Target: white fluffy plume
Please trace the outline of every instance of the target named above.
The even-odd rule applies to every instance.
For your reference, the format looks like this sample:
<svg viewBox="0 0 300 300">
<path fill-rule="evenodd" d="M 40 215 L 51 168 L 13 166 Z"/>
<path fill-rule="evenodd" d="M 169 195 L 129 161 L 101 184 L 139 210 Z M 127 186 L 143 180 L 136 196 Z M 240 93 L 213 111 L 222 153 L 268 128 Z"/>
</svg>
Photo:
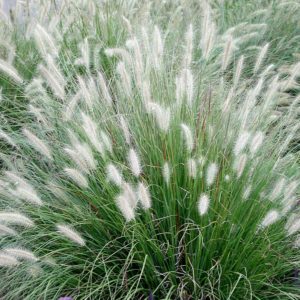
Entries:
<svg viewBox="0 0 300 300">
<path fill-rule="evenodd" d="M 208 166 L 206 174 L 206 184 L 209 186 L 211 186 L 214 182 L 217 175 L 219 169 L 217 164 L 216 163 L 212 163 Z"/>
<path fill-rule="evenodd" d="M 181 106 L 182 100 L 185 96 L 186 101 L 189 106 L 192 106 L 194 93 L 194 78 L 192 73 L 190 69 L 188 68 L 183 68 L 183 69 L 180 74 L 176 79 L 176 93 L 177 105 Z"/>
<path fill-rule="evenodd" d="M 129 97 L 131 96 L 131 88 L 132 90 L 131 83 L 131 79 L 129 74 L 126 69 L 124 62 L 119 62 L 116 69 L 121 79 L 122 86 L 126 96 Z"/>
<path fill-rule="evenodd" d="M 132 147 L 129 151 L 128 156 L 128 160 L 130 168 L 133 174 L 137 177 L 141 174 L 142 170 L 139 157 L 138 156 L 136 152 Z"/>
<path fill-rule="evenodd" d="M 123 132 L 125 139 L 126 142 L 129 146 L 131 141 L 131 136 L 128 125 L 126 119 L 122 116 L 121 115 L 119 119 L 120 121 L 120 126 Z"/>
<path fill-rule="evenodd" d="M 154 68 L 159 69 L 160 69 L 161 65 L 161 62 L 163 54 L 164 47 L 163 42 L 159 28 L 156 26 L 155 26 L 153 34 L 153 47 L 152 52 L 153 62 Z"/>
<path fill-rule="evenodd" d="M 264 59 L 265 59 L 269 46 L 269 43 L 268 43 L 263 47 L 261 49 L 261 51 L 260 51 L 255 64 L 254 69 L 254 73 L 258 73 L 257 72 L 262 64 Z"/>
<path fill-rule="evenodd" d="M 15 147 L 16 147 L 16 144 L 10 136 L 6 133 L 0 129 L 0 139 L 2 139 L 12 146 Z"/>
<path fill-rule="evenodd" d="M 73 168 L 65 168 L 64 170 L 68 177 L 70 178 L 77 184 L 81 187 L 86 188 L 88 187 L 88 182 L 84 175 L 79 171 Z"/>
<path fill-rule="evenodd" d="M 250 137 L 250 133 L 246 131 L 243 131 L 239 136 L 235 144 L 233 151 L 236 156 L 238 156 L 245 148 L 248 142 Z"/>
<path fill-rule="evenodd" d="M 131 208 L 134 209 L 136 208 L 138 200 L 137 195 L 134 189 L 130 183 L 124 181 L 122 184 L 122 194 L 126 199 Z"/>
<path fill-rule="evenodd" d="M 19 263 L 19 261 L 14 257 L 2 252 L 0 252 L 0 266 L 3 267 L 10 267 L 17 266 Z"/>
<path fill-rule="evenodd" d="M 109 90 L 108 86 L 104 77 L 101 72 L 98 71 L 98 78 L 101 91 L 102 94 L 107 104 L 110 105 L 112 104 L 112 99 Z"/>
<path fill-rule="evenodd" d="M 264 228 L 269 226 L 276 222 L 279 218 L 280 216 L 279 212 L 276 210 L 270 210 L 263 219 L 260 225 L 261 228 Z"/>
<path fill-rule="evenodd" d="M 247 160 L 247 156 L 246 154 L 242 154 L 236 158 L 234 162 L 233 168 L 236 172 L 237 173 L 237 177 L 240 178 L 243 173 L 244 170 L 246 166 Z"/>
<path fill-rule="evenodd" d="M 28 185 L 19 185 L 15 190 L 11 189 L 10 188 L 10 193 L 16 197 L 30 203 L 40 206 L 44 203 L 42 201 L 36 192 L 31 186 L 27 184 Z"/>
<path fill-rule="evenodd" d="M 6 248 L 5 247 L 4 252 L 11 256 L 16 258 L 17 259 L 22 259 L 35 262 L 39 260 L 38 259 L 34 254 L 34 253 L 28 250 L 23 249 L 19 248 Z"/>
<path fill-rule="evenodd" d="M 13 224 L 20 225 L 26 227 L 30 227 L 34 226 L 34 222 L 26 216 L 20 213 L 8 212 L 3 211 L 1 212 L 0 213 L 0 223 L 9 224 Z"/>
<path fill-rule="evenodd" d="M 171 173 L 170 166 L 169 162 L 165 162 L 163 165 L 162 172 L 163 178 L 167 185 L 169 185 L 170 181 Z"/>
<path fill-rule="evenodd" d="M 197 164 L 195 160 L 195 159 L 190 158 L 189 160 L 188 158 L 187 164 L 187 168 L 189 177 L 193 178 L 195 179 L 197 175 Z"/>
<path fill-rule="evenodd" d="M 13 236 L 17 234 L 17 232 L 16 231 L 12 229 L 7 226 L 0 224 L 0 237 L 6 235 L 11 235 Z"/>
<path fill-rule="evenodd" d="M 138 185 L 137 192 L 138 198 L 142 206 L 145 210 L 149 209 L 151 206 L 151 197 L 148 189 L 141 181 Z"/>
<path fill-rule="evenodd" d="M 229 34 L 226 38 L 226 41 L 224 47 L 222 59 L 222 69 L 224 72 L 227 68 L 231 60 L 234 48 L 234 44 L 233 37 L 230 35 Z"/>
<path fill-rule="evenodd" d="M 1 59 L 0 60 L 0 71 L 1 71 L 11 78 L 13 81 L 19 84 L 20 84 L 24 81 L 18 73 L 16 69 L 10 64 Z"/>
<path fill-rule="evenodd" d="M 199 199 L 198 202 L 198 211 L 200 215 L 201 216 L 205 215 L 207 213 L 209 206 L 209 202 L 210 202 L 209 198 L 206 194 L 202 194 Z"/>
<path fill-rule="evenodd" d="M 5 173 L 8 180 L 14 184 L 16 186 L 15 189 L 9 189 L 10 194 L 15 197 L 39 206 L 43 204 L 42 201 L 35 190 L 31 184 L 12 171 L 6 171 Z"/>
<path fill-rule="evenodd" d="M 102 143 L 101 143 L 99 139 L 99 135 L 97 126 L 93 120 L 86 114 L 82 112 L 81 115 L 82 116 L 83 128 L 90 142 L 97 151 L 102 155 L 104 155 L 104 147 Z"/>
<path fill-rule="evenodd" d="M 252 155 L 253 156 L 258 150 L 261 146 L 263 142 L 264 138 L 264 133 L 260 131 L 256 132 L 251 141 L 249 148 Z"/>
<path fill-rule="evenodd" d="M 290 235 L 294 234 L 300 230 L 300 218 L 295 218 L 295 219 L 292 223 L 291 221 L 290 227 L 289 225 L 287 229 L 288 235 Z"/>
<path fill-rule="evenodd" d="M 193 136 L 191 130 L 187 125 L 182 123 L 181 126 L 181 127 L 183 134 L 185 142 L 186 147 L 188 152 L 191 152 L 193 149 L 194 145 Z"/>
<path fill-rule="evenodd" d="M 158 104 L 153 102 L 151 102 L 146 104 L 147 108 L 146 107 L 147 111 L 148 111 L 153 114 L 154 117 L 158 126 L 163 132 L 167 132 L 169 128 L 170 124 L 170 119 L 171 115 L 170 108 L 164 108 Z"/>
<path fill-rule="evenodd" d="M 242 73 L 244 62 L 244 56 L 242 55 L 238 61 L 237 66 L 235 71 L 234 80 L 234 87 L 237 87 L 238 84 Z"/>
<path fill-rule="evenodd" d="M 110 163 L 111 164 L 108 164 L 106 169 L 107 171 L 107 179 L 115 184 L 120 187 L 121 187 L 123 180 L 122 175 L 118 169 L 114 164 Z"/>
<path fill-rule="evenodd" d="M 59 224 L 56 226 L 59 233 L 60 233 L 72 241 L 76 243 L 81 246 L 83 246 L 85 245 L 85 241 L 84 240 L 77 231 L 76 231 L 68 225 L 63 224 Z"/>
<path fill-rule="evenodd" d="M 51 151 L 47 145 L 39 138 L 37 136 L 27 129 L 24 128 L 23 130 L 23 134 L 25 135 L 32 146 L 35 150 L 39 152 L 50 160 L 52 160 L 52 156 Z"/>
<path fill-rule="evenodd" d="M 135 215 L 134 213 L 134 209 L 131 206 L 129 202 L 131 201 L 125 196 L 127 195 L 121 194 L 116 198 L 116 202 L 117 206 L 121 212 L 127 222 L 129 222 L 134 219 Z"/>
<path fill-rule="evenodd" d="M 284 188 L 286 182 L 285 178 L 279 178 L 275 184 L 273 189 L 269 197 L 271 201 L 273 201 L 281 196 L 283 188 Z"/>
</svg>

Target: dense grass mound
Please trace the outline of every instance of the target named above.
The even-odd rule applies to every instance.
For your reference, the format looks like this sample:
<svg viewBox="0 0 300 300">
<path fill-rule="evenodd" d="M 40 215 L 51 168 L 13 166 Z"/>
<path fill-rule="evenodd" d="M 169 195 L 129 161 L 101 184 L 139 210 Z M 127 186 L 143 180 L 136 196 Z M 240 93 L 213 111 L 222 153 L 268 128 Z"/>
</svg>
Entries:
<svg viewBox="0 0 300 300">
<path fill-rule="evenodd" d="M 6 299 L 58 299 L 61 295 L 77 299 L 300 299 L 297 271 L 300 261 L 300 217 L 298 205 L 299 167 L 293 144 L 299 133 L 298 112 L 299 98 L 289 91 L 298 89 L 299 63 L 289 60 L 290 65 L 280 69 L 282 60 L 269 61 L 275 46 L 270 42 L 257 43 L 253 36 L 269 27 L 267 23 L 239 24 L 221 31 L 217 19 L 222 8 L 213 1 L 192 2 L 179 6 L 179 1 L 166 1 L 162 4 L 136 1 L 99 3 L 95 1 L 70 1 L 58 5 L 37 3 L 35 16 L 28 14 L 17 24 L 5 19 L 2 24 L 3 32 L 7 32 L 7 41 L 0 64 L 3 86 L 0 136 L 3 150 L 0 183 L 0 294 Z M 8 56 L 8 49 L 15 49 L 16 56 Z"/>
</svg>

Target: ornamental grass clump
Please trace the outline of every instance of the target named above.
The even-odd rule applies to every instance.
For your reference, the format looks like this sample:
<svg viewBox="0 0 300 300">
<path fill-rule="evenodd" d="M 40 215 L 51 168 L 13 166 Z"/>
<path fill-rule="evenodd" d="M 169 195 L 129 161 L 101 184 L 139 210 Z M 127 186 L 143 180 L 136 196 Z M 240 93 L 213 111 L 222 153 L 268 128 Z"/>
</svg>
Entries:
<svg viewBox="0 0 300 300">
<path fill-rule="evenodd" d="M 27 39 L 32 40 L 39 55 L 34 76 L 29 80 L 18 74 L 13 62 L 0 63 L 1 74 L 23 95 L 24 101 L 14 107 L 14 98 L 4 97 L 14 112 L 26 111 L 27 121 L 21 120 L 16 125 L 9 122 L 1 124 L 0 138 L 8 147 L 1 157 L 3 164 L 0 180 L 0 294 L 6 299 L 57 299 L 65 295 L 76 299 L 299 299 L 299 288 L 294 275 L 300 264 L 299 240 L 300 216 L 298 197 L 300 175 L 296 157 L 291 146 L 299 128 L 293 103 L 299 99 L 289 96 L 290 106 L 283 114 L 277 105 L 290 77 L 273 70 L 263 62 L 268 54 L 268 44 L 261 45 L 255 63 L 247 62 L 253 76 L 243 76 L 244 56 L 238 52 L 239 38 L 230 33 L 219 34 L 209 2 L 202 1 L 204 14 L 200 25 L 175 23 L 168 28 L 159 25 L 159 20 L 149 6 L 136 6 L 141 17 L 148 16 L 144 26 L 138 26 L 133 6 L 126 12 L 124 3 L 124 18 L 120 21 L 111 4 L 82 1 L 77 6 L 71 1 L 65 1 L 58 16 L 46 5 L 42 6 L 44 16 L 37 16 L 35 25 L 26 23 Z M 181 40 L 173 36 L 175 30 L 182 30 Z M 94 42 L 92 32 L 102 45 Z"/>
</svg>

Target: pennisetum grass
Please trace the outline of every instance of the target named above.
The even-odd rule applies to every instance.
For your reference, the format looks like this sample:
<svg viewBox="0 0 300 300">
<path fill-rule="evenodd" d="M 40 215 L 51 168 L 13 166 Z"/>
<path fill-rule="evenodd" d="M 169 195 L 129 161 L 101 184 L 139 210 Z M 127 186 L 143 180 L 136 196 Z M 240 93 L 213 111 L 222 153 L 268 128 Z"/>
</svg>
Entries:
<svg viewBox="0 0 300 300">
<path fill-rule="evenodd" d="M 299 248 L 300 215 L 298 199 L 300 175 L 296 152 L 291 151 L 298 132 L 295 116 L 296 98 L 287 93 L 287 87 L 296 86 L 299 70 L 296 63 L 283 73 L 268 62 L 274 46 L 265 42 L 248 49 L 245 45 L 250 42 L 259 30 L 266 30 L 267 24 L 239 24 L 222 31 L 218 29 L 217 5 L 204 0 L 198 6 L 179 1 L 164 1 L 156 7 L 147 2 L 131 1 L 79 1 L 65 0 L 61 3 L 36 1 L 35 15 L 28 14 L 21 26 L 4 19 L 0 24 L 10 37 L 25 30 L 25 41 L 31 48 L 16 59 L 0 58 L 0 71 L 6 85 L 14 88 L 2 96 L 7 108 L 1 117 L 0 137 L 3 148 L 0 181 L 0 295 L 6 299 L 57 299 L 65 294 L 75 299 L 299 299 L 299 289 L 293 277 L 294 271 L 299 268 L 300 255 Z M 200 11 L 201 20 L 190 18 L 182 19 L 194 10 Z M 30 56 L 34 62 L 30 76 L 19 64 L 29 67 Z M 283 112 L 278 105 L 284 95 L 289 103 Z M 248 52 L 254 49 L 257 57 L 251 60 Z"/>
</svg>

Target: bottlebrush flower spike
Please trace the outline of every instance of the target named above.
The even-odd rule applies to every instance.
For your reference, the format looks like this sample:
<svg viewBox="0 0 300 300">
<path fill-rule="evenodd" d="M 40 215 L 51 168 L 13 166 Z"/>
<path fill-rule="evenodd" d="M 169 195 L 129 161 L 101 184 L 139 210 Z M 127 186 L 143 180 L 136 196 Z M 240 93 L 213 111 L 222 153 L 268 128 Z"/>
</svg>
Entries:
<svg viewBox="0 0 300 300">
<path fill-rule="evenodd" d="M 194 82 L 193 75 L 190 69 L 185 67 L 181 72 L 179 76 L 177 76 L 175 81 L 176 87 L 176 105 L 181 107 L 182 101 L 186 96 L 186 100 L 189 106 L 192 106 L 193 101 L 194 89 Z"/>
<path fill-rule="evenodd" d="M 156 26 L 154 27 L 153 38 L 153 50 L 152 54 L 153 58 L 153 64 L 155 69 L 160 69 L 162 56 L 163 56 L 163 51 L 164 49 L 163 42 L 159 28 Z"/>
<path fill-rule="evenodd" d="M 250 133 L 246 131 L 243 131 L 239 136 L 235 144 L 233 151 L 236 156 L 238 156 L 245 148 L 247 144 L 250 137 Z"/>
<path fill-rule="evenodd" d="M 202 194 L 199 199 L 198 204 L 198 211 L 200 215 L 201 216 L 205 215 L 207 213 L 209 206 L 209 202 L 210 202 L 209 198 L 206 194 Z"/>
<path fill-rule="evenodd" d="M 108 152 L 112 153 L 112 144 L 110 139 L 107 134 L 103 131 L 101 130 L 100 134 L 101 138 L 101 141 L 105 148 Z"/>
<path fill-rule="evenodd" d="M 269 197 L 271 201 L 273 201 L 281 196 L 281 194 L 286 182 L 285 178 L 281 178 L 279 179 L 278 179 L 275 185 L 273 190 L 270 195 L 270 197 Z"/>
<path fill-rule="evenodd" d="M 7 226 L 3 225 L 0 224 L 0 237 L 4 235 L 10 235 L 14 236 L 18 234 L 17 233 L 16 231 L 12 229 Z"/>
<path fill-rule="evenodd" d="M 263 47 L 262 47 L 260 52 L 257 58 L 254 68 L 254 73 L 258 73 L 257 72 L 259 69 L 263 61 L 264 60 L 267 53 L 269 47 L 269 43 L 268 43 Z"/>
<path fill-rule="evenodd" d="M 26 227 L 32 227 L 34 226 L 34 222 L 26 216 L 20 213 L 9 212 L 1 211 L 0 214 L 0 221 L 1 223 L 10 224 L 14 225 L 12 224 L 20 225 Z"/>
<path fill-rule="evenodd" d="M 28 186 L 28 182 L 16 173 L 12 171 L 5 171 L 6 179 L 10 181 L 16 185 Z"/>
<path fill-rule="evenodd" d="M 135 209 L 137 205 L 138 199 L 136 193 L 131 184 L 127 183 L 128 182 L 123 182 L 122 187 L 122 191 L 123 191 L 122 195 L 126 198 L 126 200 L 132 209 Z"/>
<path fill-rule="evenodd" d="M 197 164 L 195 160 L 193 159 L 189 159 L 187 162 L 187 168 L 189 177 L 190 177 L 195 179 L 197 175 Z"/>
<path fill-rule="evenodd" d="M 9 255 L 5 253 L 1 252 L 0 253 L 0 266 L 3 267 L 11 267 L 16 266 L 20 263 L 19 262 L 16 258 Z"/>
<path fill-rule="evenodd" d="M 18 84 L 22 84 L 23 80 L 19 74 L 18 73 L 16 69 L 10 64 L 1 59 L 0 60 L 0 71 L 1 71 L 11 78 L 12 80 Z"/>
<path fill-rule="evenodd" d="M 117 185 L 117 186 L 121 187 L 121 186 L 123 182 L 122 174 L 120 172 L 114 164 L 110 163 L 107 167 L 106 169 L 107 171 L 107 177 L 108 181 L 110 181 Z"/>
<path fill-rule="evenodd" d="M 226 99 L 223 104 L 222 107 L 222 111 L 223 113 L 227 113 L 229 111 L 230 105 L 234 96 L 235 92 L 234 88 L 232 87 L 229 91 L 227 95 Z"/>
<path fill-rule="evenodd" d="M 244 170 L 247 162 L 247 155 L 245 154 L 243 154 L 237 157 L 236 158 L 234 162 L 233 168 L 237 173 L 237 177 L 240 178 L 243 173 Z"/>
<path fill-rule="evenodd" d="M 264 139 L 264 133 L 260 131 L 256 132 L 252 139 L 249 147 L 251 155 L 254 156 L 257 151 L 258 151 L 262 144 Z"/>
<path fill-rule="evenodd" d="M 211 7 L 207 1 L 203 1 L 201 2 L 202 6 L 202 10 L 204 14 L 204 15 L 201 21 L 201 35 L 200 46 L 202 51 L 202 55 L 205 60 L 209 59 L 210 54 L 214 47 L 217 34 L 216 24 L 215 23 L 212 16 L 212 11 Z"/>
<path fill-rule="evenodd" d="M 76 231 L 68 225 L 62 224 L 58 224 L 56 227 L 59 233 L 61 233 L 61 234 L 69 239 L 74 242 L 81 246 L 83 246 L 85 245 L 85 241 L 84 240 L 77 231 Z"/>
<path fill-rule="evenodd" d="M 230 35 L 228 35 L 227 38 L 224 48 L 223 52 L 222 63 L 222 69 L 224 72 L 227 68 L 230 62 L 232 55 L 234 47 L 233 42 L 233 37 Z"/>
<path fill-rule="evenodd" d="M 208 166 L 206 174 L 206 184 L 209 186 L 211 186 L 214 182 L 217 175 L 219 169 L 217 164 L 216 163 L 212 163 Z"/>
<path fill-rule="evenodd" d="M 186 68 L 184 68 L 181 75 L 182 77 L 182 83 L 185 87 L 185 92 L 187 103 L 190 106 L 192 106 L 193 101 L 194 89 L 194 80 L 193 75 L 190 69 Z"/>
<path fill-rule="evenodd" d="M 150 85 L 149 81 L 144 80 L 142 83 L 141 93 L 142 95 L 144 105 L 147 112 L 148 113 L 150 112 L 151 104 L 152 103 L 153 103 L 150 90 Z"/>
<path fill-rule="evenodd" d="M 55 77 L 55 76 L 50 69 L 42 65 L 41 64 L 38 68 L 41 75 L 46 82 L 49 87 L 50 87 L 52 91 L 56 96 L 57 97 L 62 100 L 65 98 L 65 92 L 63 83 L 59 81 L 59 78 Z"/>
<path fill-rule="evenodd" d="M 299 231 L 300 229 L 300 218 L 295 218 L 294 222 L 292 222 L 292 225 L 291 223 L 287 230 L 288 234 L 288 236 L 292 235 Z"/>
<path fill-rule="evenodd" d="M 132 31 L 132 26 L 129 20 L 124 16 L 122 16 L 122 19 L 125 25 L 126 26 L 129 33 L 132 34 L 133 30 Z"/>
<path fill-rule="evenodd" d="M 100 71 L 98 71 L 98 77 L 100 88 L 101 88 L 101 92 L 105 100 L 108 105 L 112 105 L 112 99 L 107 85 L 106 81 L 104 77 Z"/>
<path fill-rule="evenodd" d="M 59 82 L 62 87 L 65 87 L 66 85 L 65 77 L 64 76 L 59 69 L 59 68 L 56 64 L 52 56 L 48 54 L 46 58 L 47 68 L 58 82 Z"/>
<path fill-rule="evenodd" d="M 160 106 L 160 105 L 156 103 L 151 102 L 147 104 L 147 110 L 153 114 L 155 118 L 156 122 L 158 126 L 162 131 L 166 133 L 168 131 L 170 124 L 170 119 L 171 115 L 170 110 L 169 108 L 165 109 Z"/>
<path fill-rule="evenodd" d="M 88 86 L 88 84 L 85 79 L 84 79 L 80 76 L 78 76 L 77 79 L 79 86 L 79 90 L 83 100 L 84 100 L 84 102 L 90 110 L 92 110 L 95 103 L 94 99 L 93 99 L 92 95 Z"/>
<path fill-rule="evenodd" d="M 99 153 L 103 156 L 104 154 L 105 153 L 103 144 L 99 141 L 97 125 L 95 123 L 89 116 L 82 112 L 81 114 L 82 118 L 83 126 L 84 131 L 90 142 Z"/>
<path fill-rule="evenodd" d="M 234 79 L 233 81 L 234 87 L 237 87 L 238 84 L 242 73 L 244 62 L 244 56 L 242 55 L 239 60 L 237 64 L 237 66 L 235 72 Z"/>
<path fill-rule="evenodd" d="M 136 152 L 132 147 L 129 151 L 128 156 L 128 160 L 130 168 L 134 176 L 138 177 L 141 174 L 142 170 L 139 157 L 138 156 Z"/>
<path fill-rule="evenodd" d="M 89 173 L 89 168 L 84 160 L 75 149 L 72 149 L 67 147 L 63 149 L 73 161 L 79 169 L 80 171 L 85 173 Z"/>
<path fill-rule="evenodd" d="M 185 35 L 186 44 L 185 48 L 185 52 L 183 60 L 183 66 L 186 68 L 188 68 L 190 65 L 192 61 L 193 47 L 193 26 L 194 25 L 190 24 L 187 31 Z"/>
<path fill-rule="evenodd" d="M 167 185 L 169 185 L 170 181 L 171 172 L 170 168 L 170 164 L 167 162 L 166 161 L 163 165 L 162 172 L 164 180 Z"/>
<path fill-rule="evenodd" d="M 38 259 L 31 251 L 19 248 L 6 248 L 2 250 L 9 255 L 16 258 L 17 259 L 23 259 L 35 262 L 39 260 Z"/>
<path fill-rule="evenodd" d="M 131 135 L 129 130 L 128 125 L 124 117 L 122 116 L 121 115 L 119 119 L 120 121 L 120 128 L 122 129 L 125 139 L 126 142 L 129 146 L 131 142 Z"/>
<path fill-rule="evenodd" d="M 142 26 L 141 28 L 142 44 L 142 50 L 143 48 L 144 52 L 148 52 L 151 51 L 150 48 L 150 44 L 148 30 L 148 29 L 144 27 L 146 26 Z"/>
<path fill-rule="evenodd" d="M 136 37 L 126 41 L 126 47 L 132 50 L 133 52 L 134 57 L 133 58 L 135 70 L 135 73 L 138 87 L 142 87 L 142 80 L 144 71 L 144 67 L 142 55 L 139 43 Z"/>
<path fill-rule="evenodd" d="M 38 47 L 38 49 L 40 53 L 44 58 L 50 53 L 53 57 L 57 57 L 58 55 L 58 51 L 54 41 L 51 35 L 39 24 L 37 24 L 35 29 L 34 34 L 35 41 Z"/>
<path fill-rule="evenodd" d="M 10 136 L 0 129 L 0 139 L 2 139 L 8 143 L 10 145 L 14 147 L 17 147 L 16 143 L 13 140 Z"/>
<path fill-rule="evenodd" d="M 138 185 L 137 192 L 138 198 L 141 204 L 145 211 L 151 207 L 151 197 L 149 192 L 145 185 L 141 182 Z"/>
<path fill-rule="evenodd" d="M 23 129 L 23 133 L 27 138 L 30 143 L 34 149 L 40 153 L 45 156 L 50 160 L 52 160 L 52 156 L 51 151 L 47 145 L 39 138 L 30 131 L 27 129 Z"/>
<path fill-rule="evenodd" d="M 124 62 L 119 62 L 116 69 L 121 79 L 122 86 L 124 90 L 127 97 L 131 97 L 131 88 L 132 90 L 131 83 L 131 79 L 129 74 L 126 69 Z"/>
<path fill-rule="evenodd" d="M 120 48 L 108 48 L 105 50 L 105 54 L 110 57 L 115 56 L 119 56 L 124 61 L 126 65 L 131 65 L 132 61 L 129 52 L 127 50 Z"/>
<path fill-rule="evenodd" d="M 68 103 L 65 108 L 65 111 L 63 112 L 65 120 L 68 121 L 70 121 L 74 113 L 75 109 L 78 104 L 79 101 L 81 97 L 81 90 L 78 90 L 76 94 L 71 97 Z"/>
<path fill-rule="evenodd" d="M 84 162 L 87 167 L 88 170 L 92 170 L 96 169 L 97 163 L 94 158 L 93 155 L 93 153 L 88 144 L 84 143 L 79 143 L 74 144 L 74 148 L 77 154 L 77 158 L 78 157 Z"/>
<path fill-rule="evenodd" d="M 296 191 L 297 187 L 299 186 L 299 182 L 297 180 L 293 180 L 295 181 L 292 181 L 285 187 L 284 192 L 284 199 L 287 200 L 289 199 L 287 198 L 291 198 Z"/>
<path fill-rule="evenodd" d="M 263 219 L 259 227 L 261 228 L 265 228 L 271 225 L 277 221 L 278 219 L 279 221 L 280 216 L 279 212 L 276 210 L 270 210 Z"/>
<path fill-rule="evenodd" d="M 67 176 L 71 179 L 77 184 L 81 187 L 86 188 L 88 187 L 88 182 L 87 180 L 81 172 L 75 169 L 71 168 L 65 168 L 64 170 Z"/>
<path fill-rule="evenodd" d="M 35 205 L 36 205 L 40 206 L 44 204 L 34 189 L 28 184 L 24 185 L 20 185 L 14 190 L 10 189 L 10 193 L 16 197 L 23 200 Z"/>
<path fill-rule="evenodd" d="M 189 127 L 185 124 L 181 124 L 181 127 L 183 134 L 186 146 L 188 152 L 192 152 L 193 148 L 194 148 L 194 144 L 193 137 L 192 133 Z"/>
<path fill-rule="evenodd" d="M 89 45 L 88 40 L 86 37 L 83 42 L 78 45 L 79 51 L 80 49 L 81 56 L 76 59 L 74 63 L 76 65 L 81 65 L 85 66 L 87 71 L 89 71 L 90 67 L 90 49 Z"/>
<path fill-rule="evenodd" d="M 134 210 L 131 206 L 128 199 L 127 198 L 124 194 L 122 194 L 117 197 L 116 202 L 117 206 L 121 212 L 127 222 L 129 222 L 135 218 Z"/>
</svg>

